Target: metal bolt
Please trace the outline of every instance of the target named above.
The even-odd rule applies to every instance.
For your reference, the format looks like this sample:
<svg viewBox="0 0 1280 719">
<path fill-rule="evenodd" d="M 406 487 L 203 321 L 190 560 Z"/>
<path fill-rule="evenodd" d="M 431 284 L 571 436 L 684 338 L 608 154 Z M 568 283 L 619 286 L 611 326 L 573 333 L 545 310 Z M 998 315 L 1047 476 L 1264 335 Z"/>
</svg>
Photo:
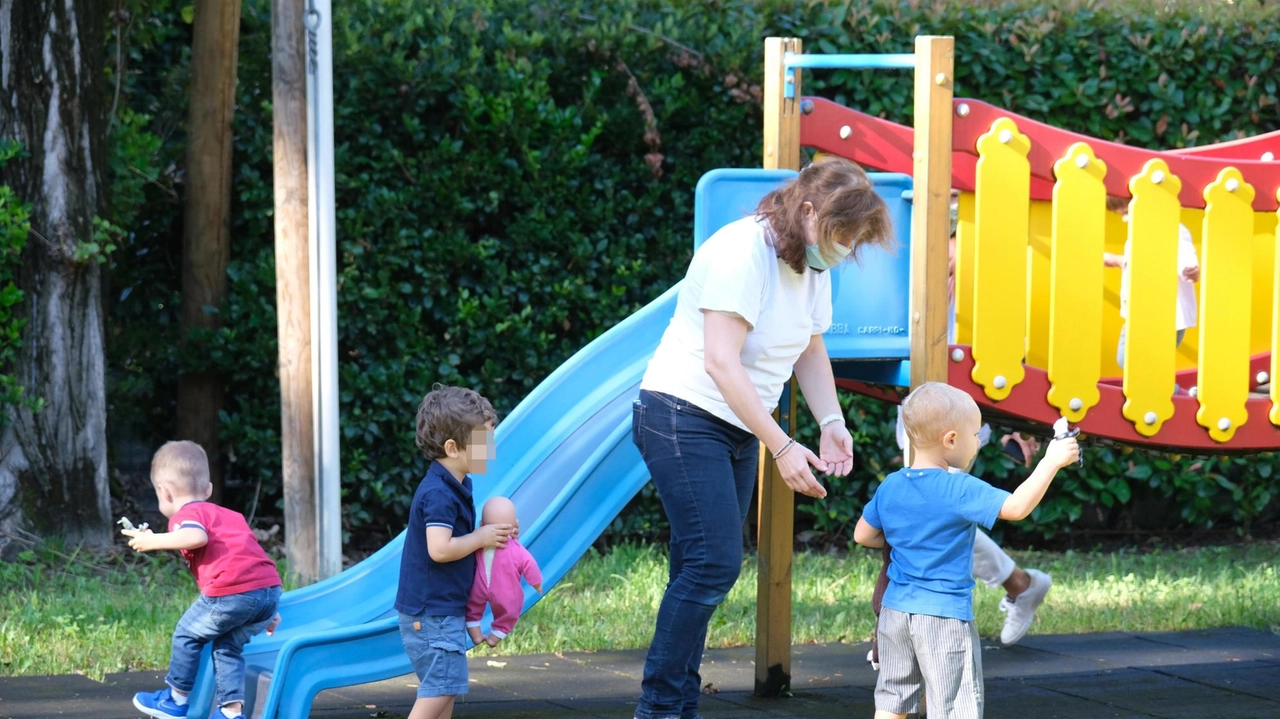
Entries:
<svg viewBox="0 0 1280 719">
<path fill-rule="evenodd" d="M 970 106 L 966 103 L 960 103 L 957 107 L 956 112 L 958 116 L 963 117 L 967 117 L 970 113 Z"/>
<path fill-rule="evenodd" d="M 1007 380 L 1003 375 L 999 375 L 994 378 L 993 382 L 993 386 L 997 389 L 1004 389 L 1007 385 Z"/>
<path fill-rule="evenodd" d="M 800 107 L 802 113 L 807 115 L 812 113 L 815 107 L 814 102 L 810 99 L 803 99 Z"/>
<path fill-rule="evenodd" d="M 965 357 L 964 349 L 956 348 L 952 350 L 950 357 L 951 357 L 952 361 L 958 363 L 963 361 Z"/>
<path fill-rule="evenodd" d="M 1069 408 L 1073 411 L 1077 412 L 1081 410 L 1083 406 L 1082 400 L 1078 398 L 1072 398 L 1069 403 Z"/>
<path fill-rule="evenodd" d="M 935 78 L 935 83 L 940 86 L 946 85 L 947 80 L 947 76 L 943 73 L 938 73 Z"/>
<path fill-rule="evenodd" d="M 1256 376 L 1256 381 L 1258 385 L 1269 383 L 1269 374 L 1265 371 L 1260 371 Z"/>
<path fill-rule="evenodd" d="M 1148 425 L 1153 425 L 1157 423 L 1158 417 L 1156 413 L 1152 411 L 1148 411 L 1144 416 L 1144 422 Z"/>
<path fill-rule="evenodd" d="M 1261 160 L 1265 162 L 1275 161 L 1275 156 L 1273 152 L 1268 151 L 1261 156 Z"/>
<path fill-rule="evenodd" d="M 1198 386 L 1193 386 L 1188 390 L 1190 397 L 1198 397 Z"/>
<path fill-rule="evenodd" d="M 841 139 L 847 139 L 852 135 L 852 131 L 851 126 L 845 125 L 840 128 L 839 134 Z"/>
<path fill-rule="evenodd" d="M 1165 173 L 1160 170 L 1156 170 L 1151 174 L 1151 179 L 1154 184 L 1162 184 L 1165 178 Z"/>
<path fill-rule="evenodd" d="M 1228 192 L 1236 192 L 1239 188 L 1239 182 L 1236 178 L 1231 178 L 1226 181 L 1225 186 Z"/>
<path fill-rule="evenodd" d="M 1007 129 L 1001 131 L 998 137 L 999 141 L 1003 144 L 1007 144 L 1012 141 L 1013 136 L 1012 132 Z"/>
<path fill-rule="evenodd" d="M 1223 417 L 1218 422 L 1218 429 L 1222 431 L 1226 431 L 1230 429 L 1232 425 L 1231 421 L 1227 418 Z"/>
<path fill-rule="evenodd" d="M 1077 166 L 1082 169 L 1087 167 L 1090 161 L 1087 155 L 1081 154 L 1077 156 L 1075 161 Z"/>
</svg>

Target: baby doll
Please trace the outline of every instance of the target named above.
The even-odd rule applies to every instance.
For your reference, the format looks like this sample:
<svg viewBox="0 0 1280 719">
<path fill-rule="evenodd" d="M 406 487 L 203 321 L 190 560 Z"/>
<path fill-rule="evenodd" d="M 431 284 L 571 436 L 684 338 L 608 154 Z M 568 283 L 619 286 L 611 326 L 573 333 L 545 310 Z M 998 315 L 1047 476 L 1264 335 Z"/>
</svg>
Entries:
<svg viewBox="0 0 1280 719">
<path fill-rule="evenodd" d="M 477 551 L 476 572 L 466 613 L 466 628 L 473 642 L 478 645 L 483 641 L 491 647 L 496 646 L 514 627 L 523 608 L 524 592 L 521 582 L 522 578 L 541 594 L 542 590 L 542 574 L 532 555 L 513 536 L 503 548 Z M 493 497 L 484 504 L 481 521 L 483 526 L 492 523 L 517 525 L 516 508 L 509 498 Z M 493 616 L 490 635 L 485 636 L 479 628 L 486 603 L 491 607 Z"/>
</svg>

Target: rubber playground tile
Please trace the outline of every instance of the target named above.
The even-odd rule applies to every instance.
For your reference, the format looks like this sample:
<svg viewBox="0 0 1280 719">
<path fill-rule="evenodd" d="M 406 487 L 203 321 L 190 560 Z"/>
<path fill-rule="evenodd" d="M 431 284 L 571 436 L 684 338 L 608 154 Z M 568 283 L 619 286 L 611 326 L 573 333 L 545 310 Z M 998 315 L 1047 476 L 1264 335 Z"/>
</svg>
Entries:
<svg viewBox="0 0 1280 719">
<path fill-rule="evenodd" d="M 1148 667 L 1224 661 L 1225 657 L 1221 653 L 1212 650 L 1191 648 L 1126 634 L 1106 633 L 1107 634 L 1034 636 L 1024 639 L 1019 646 L 1068 657 L 1103 663 L 1110 668 L 1129 667 Z"/>
<path fill-rule="evenodd" d="M 874 700 L 872 688 L 846 686 L 810 691 L 796 691 L 792 696 L 784 698 L 763 698 L 754 696 L 751 692 L 722 693 L 717 698 L 737 706 L 740 710 L 750 712 L 740 715 L 751 717 L 761 716 L 806 718 L 829 717 L 854 717 L 871 716 L 874 712 Z M 703 710 L 704 719 L 718 719 L 719 715 Z"/>
<path fill-rule="evenodd" d="M 1245 627 L 1233 627 L 1224 629 L 1160 633 L 1145 633 L 1135 635 L 1146 640 L 1169 644 L 1194 650 L 1220 653 L 1228 658 L 1241 661 L 1258 660 L 1280 662 L 1280 635 Z"/>
<path fill-rule="evenodd" d="M 1132 669 L 1121 669 L 1092 675 L 1076 675 L 1027 679 L 1028 684 L 1077 698 L 1090 700 L 1107 706 L 1162 719 L 1242 719 L 1256 717 L 1274 717 L 1280 714 L 1280 705 L 1270 700 L 1254 698 L 1196 683 L 1155 671 Z"/>
<path fill-rule="evenodd" d="M 1258 661 L 1245 661 L 1210 665 L 1204 664 L 1181 666 L 1163 667 L 1155 671 L 1197 683 L 1257 698 L 1264 698 L 1277 702 L 1276 713 L 1280 716 L 1280 664 Z"/>
<path fill-rule="evenodd" d="M 1007 647 L 995 642 L 984 642 L 982 657 L 984 676 L 989 679 L 999 679 L 1009 677 L 1024 677 L 1099 672 L 1114 666 L 1099 659 L 1083 658 L 1039 648 L 1024 640 L 1023 643 Z"/>
<path fill-rule="evenodd" d="M 1086 716 L 1092 719 L 1151 719 L 1149 714 L 1109 705 L 1097 699 L 1064 694 L 1020 679 L 1000 679 L 985 681 L 985 719 L 1025 719 L 1030 716 L 1039 719 L 1078 719 Z"/>
</svg>

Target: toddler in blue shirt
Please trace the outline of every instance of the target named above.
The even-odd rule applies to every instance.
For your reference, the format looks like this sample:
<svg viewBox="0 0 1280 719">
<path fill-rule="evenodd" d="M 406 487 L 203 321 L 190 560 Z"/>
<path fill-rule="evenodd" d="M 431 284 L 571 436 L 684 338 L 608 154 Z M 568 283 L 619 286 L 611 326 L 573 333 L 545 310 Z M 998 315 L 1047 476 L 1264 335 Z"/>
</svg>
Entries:
<svg viewBox="0 0 1280 719">
<path fill-rule="evenodd" d="M 903 422 L 915 453 L 910 466 L 887 476 L 865 508 L 853 534 L 858 543 L 872 548 L 890 547 L 891 561 L 877 631 L 880 667 L 875 695 L 876 719 L 902 718 L 919 711 L 923 693 L 931 716 L 982 719 L 983 691 L 980 645 L 972 610 L 972 561 L 976 526 L 990 529 L 997 519 L 1022 520 L 1037 506 L 1058 470 L 1076 462 L 1080 452 L 1074 437 L 1053 441 L 1031 476 L 1011 494 L 964 473 L 948 472 L 949 467 L 969 467 L 980 446 L 981 414 L 975 401 L 962 391 L 946 384 L 929 382 L 915 389 L 902 403 Z"/>
</svg>

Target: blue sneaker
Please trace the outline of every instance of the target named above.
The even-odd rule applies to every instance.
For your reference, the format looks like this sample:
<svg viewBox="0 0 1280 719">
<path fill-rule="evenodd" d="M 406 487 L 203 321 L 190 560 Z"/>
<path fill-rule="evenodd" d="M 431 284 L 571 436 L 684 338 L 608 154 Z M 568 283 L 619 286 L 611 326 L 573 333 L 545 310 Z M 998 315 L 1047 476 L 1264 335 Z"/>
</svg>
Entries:
<svg viewBox="0 0 1280 719">
<path fill-rule="evenodd" d="M 171 689 L 167 687 L 155 692 L 134 694 L 133 705 L 140 711 L 149 716 L 158 719 L 184 719 L 188 712 L 188 704 L 179 705 L 174 702 Z"/>
</svg>

